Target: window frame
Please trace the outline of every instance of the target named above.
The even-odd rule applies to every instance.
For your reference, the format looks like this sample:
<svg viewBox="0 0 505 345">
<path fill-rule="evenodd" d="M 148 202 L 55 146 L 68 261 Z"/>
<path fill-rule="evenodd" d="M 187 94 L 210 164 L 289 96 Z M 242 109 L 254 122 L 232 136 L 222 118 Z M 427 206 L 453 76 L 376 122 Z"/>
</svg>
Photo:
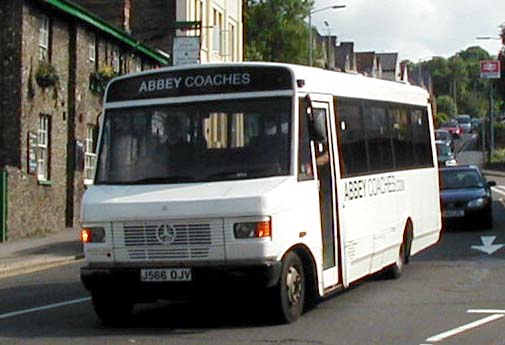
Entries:
<svg viewBox="0 0 505 345">
<path fill-rule="evenodd" d="M 51 116 L 47 114 L 42 114 L 42 112 L 39 116 L 39 120 L 37 132 L 37 180 L 40 182 L 48 182 L 50 179 L 50 169 L 51 127 Z"/>
</svg>

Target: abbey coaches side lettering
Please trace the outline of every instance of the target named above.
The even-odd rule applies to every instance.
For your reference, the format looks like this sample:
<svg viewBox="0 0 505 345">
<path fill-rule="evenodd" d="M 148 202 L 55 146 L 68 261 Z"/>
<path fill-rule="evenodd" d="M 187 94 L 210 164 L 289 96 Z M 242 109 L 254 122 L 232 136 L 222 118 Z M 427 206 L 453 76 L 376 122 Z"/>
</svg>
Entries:
<svg viewBox="0 0 505 345">
<path fill-rule="evenodd" d="M 114 81 L 109 88 L 106 101 L 111 102 L 157 98 L 211 94 L 282 90 L 294 89 L 294 83 L 290 71 L 284 68 L 269 66 L 252 66 L 247 68 L 241 67 L 222 67 L 206 68 L 180 69 L 171 71 L 161 72 Z"/>
</svg>

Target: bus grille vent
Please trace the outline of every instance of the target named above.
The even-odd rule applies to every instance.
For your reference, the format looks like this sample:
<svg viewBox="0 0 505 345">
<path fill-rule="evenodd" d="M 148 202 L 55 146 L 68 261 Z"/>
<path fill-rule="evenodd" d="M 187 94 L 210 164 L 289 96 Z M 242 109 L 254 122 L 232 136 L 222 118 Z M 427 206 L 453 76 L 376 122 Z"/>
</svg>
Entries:
<svg viewBox="0 0 505 345">
<path fill-rule="evenodd" d="M 181 259 L 199 259 L 208 257 L 211 243 L 211 228 L 210 224 L 160 224 L 156 225 L 146 225 L 124 226 L 124 243 L 130 260 L 158 260 Z"/>
</svg>

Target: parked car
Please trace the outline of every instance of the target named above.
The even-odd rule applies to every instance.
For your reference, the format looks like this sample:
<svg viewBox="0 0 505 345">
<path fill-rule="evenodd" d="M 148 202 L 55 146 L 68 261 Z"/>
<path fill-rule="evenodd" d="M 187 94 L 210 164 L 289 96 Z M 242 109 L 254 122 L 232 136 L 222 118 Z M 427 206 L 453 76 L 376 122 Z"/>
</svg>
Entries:
<svg viewBox="0 0 505 345">
<path fill-rule="evenodd" d="M 441 189 L 440 193 L 441 197 L 442 215 L 445 224 L 460 221 L 466 224 L 471 222 L 478 227 L 487 229 L 491 228 L 493 224 L 492 201 L 491 187 L 497 184 L 493 181 L 487 181 L 477 166 L 469 165 L 465 166 L 449 167 L 440 168 Z"/>
<path fill-rule="evenodd" d="M 437 129 L 433 132 L 435 132 L 435 140 L 441 141 L 446 143 L 450 145 L 451 149 L 454 149 L 454 142 L 451 133 L 445 129 Z"/>
<path fill-rule="evenodd" d="M 472 129 L 471 122 L 471 116 L 466 114 L 461 114 L 456 117 L 456 119 L 459 125 L 463 132 L 464 133 L 470 133 Z"/>
<path fill-rule="evenodd" d="M 449 131 L 453 137 L 454 138 L 458 138 L 461 136 L 462 132 L 461 127 L 460 129 L 459 123 L 455 120 L 449 120 L 441 125 L 440 128 Z"/>
<path fill-rule="evenodd" d="M 479 129 L 482 123 L 482 119 L 474 117 L 474 118 L 471 119 L 471 123 L 472 129 L 473 130 L 475 131 Z"/>
<path fill-rule="evenodd" d="M 457 160 L 456 162 L 455 156 L 449 144 L 445 142 L 436 140 L 436 144 L 437 152 L 437 156 L 438 162 L 440 167 L 447 166 L 453 166 L 457 165 Z"/>
</svg>

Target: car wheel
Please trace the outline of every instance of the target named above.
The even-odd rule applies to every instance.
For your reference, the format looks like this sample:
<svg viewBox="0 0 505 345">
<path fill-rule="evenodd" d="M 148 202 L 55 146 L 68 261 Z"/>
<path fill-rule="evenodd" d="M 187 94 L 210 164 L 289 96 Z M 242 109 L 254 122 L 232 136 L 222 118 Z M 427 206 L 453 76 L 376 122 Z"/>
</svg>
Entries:
<svg viewBox="0 0 505 345">
<path fill-rule="evenodd" d="M 485 216 L 484 219 L 483 224 L 483 228 L 486 229 L 491 229 L 493 226 L 493 215 L 492 211 L 488 211 Z"/>
</svg>

